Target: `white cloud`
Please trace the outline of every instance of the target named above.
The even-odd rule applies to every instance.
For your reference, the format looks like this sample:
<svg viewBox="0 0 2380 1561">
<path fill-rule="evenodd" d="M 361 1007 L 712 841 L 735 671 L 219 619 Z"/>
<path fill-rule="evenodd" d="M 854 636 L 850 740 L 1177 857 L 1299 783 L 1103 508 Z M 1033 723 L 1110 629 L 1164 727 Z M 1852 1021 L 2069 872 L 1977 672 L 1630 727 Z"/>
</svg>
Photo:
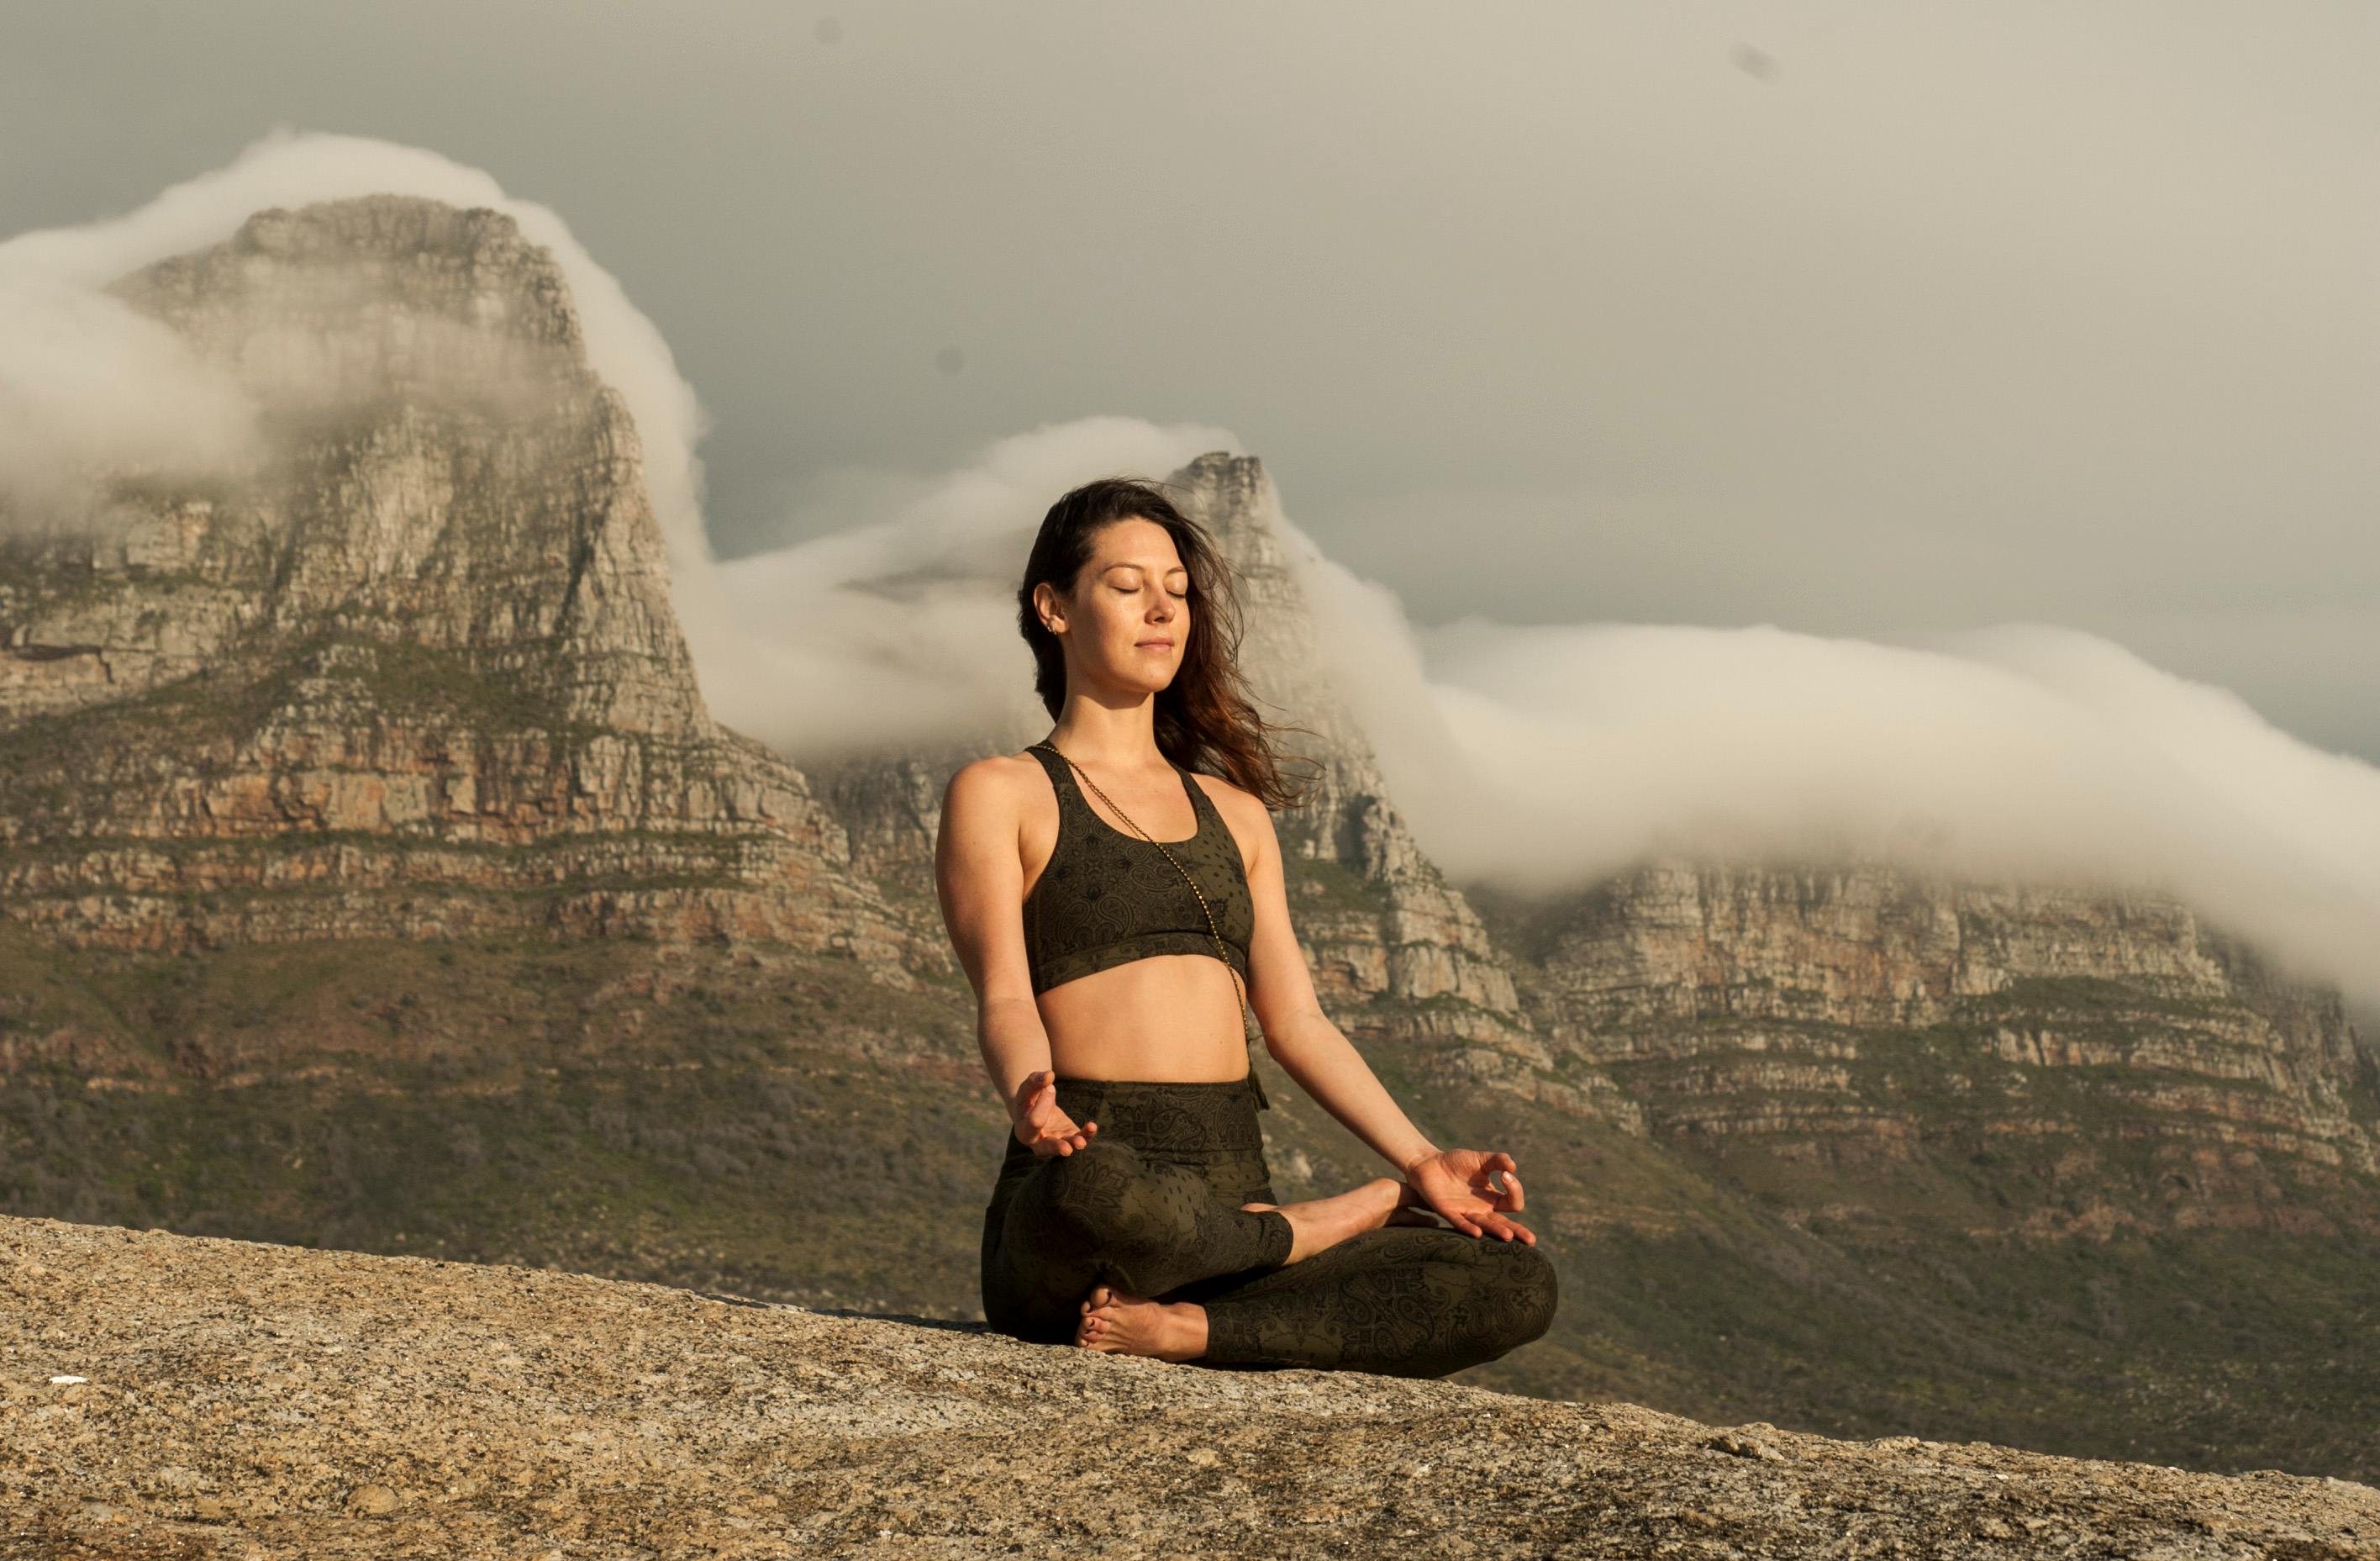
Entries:
<svg viewBox="0 0 2380 1561">
<path fill-rule="evenodd" d="M 0 243 L 0 411 L 18 399 L 61 406 L 54 417 L 77 432 L 75 445 L 126 458 L 180 449 L 222 453 L 237 395 L 211 373 L 192 370 L 101 289 L 122 274 L 160 260 L 222 243 L 259 210 L 382 192 L 433 198 L 461 208 L 488 207 L 512 215 L 527 238 L 550 250 L 564 271 L 581 320 L 591 366 L 629 405 L 645 448 L 648 484 L 670 555 L 681 613 L 698 660 L 733 668 L 737 663 L 731 622 L 713 595 L 710 548 L 702 521 L 702 470 L 695 451 L 709 421 L 658 330 L 549 207 L 506 195 L 492 176 L 426 150 L 364 137 L 298 131 L 284 125 L 248 146 L 229 165 L 173 186 L 134 212 L 86 225 L 25 233 Z M 75 394 L 78 379 L 103 374 L 134 414 L 120 430 L 106 424 L 104 396 Z M 40 470 L 39 463 L 0 445 L 0 473 Z"/>
<path fill-rule="evenodd" d="M 1049 718 L 1031 694 L 1032 662 L 1016 627 L 1014 596 L 1029 548 L 1049 505 L 1079 482 L 1108 474 L 1162 479 L 1198 454 L 1240 446 L 1229 432 L 1206 425 L 1157 425 L 1131 418 L 1099 417 L 1044 427 L 996 441 L 959 470 L 930 481 L 888 473 L 840 472 L 822 479 L 819 489 L 837 496 L 843 530 L 719 566 L 723 591 L 752 635 L 768 642 L 778 677 L 738 726 L 802 761 L 881 747 L 933 749 L 980 738 L 1006 741 Z"/>
<path fill-rule="evenodd" d="M 104 518 L 92 512 L 92 480 L 119 470 L 194 474 L 216 470 L 241 458 L 254 433 L 254 410 L 237 386 L 202 361 L 179 334 L 103 294 L 34 274 L 11 274 L 0 246 L 0 506 L 17 525 L 88 524 Z"/>
<path fill-rule="evenodd" d="M 1512 627 L 1472 616 L 1433 628 L 1408 626 L 1391 595 L 1327 559 L 1304 539 L 1296 549 L 1327 652 L 1421 842 L 1451 874 L 1536 892 L 1579 885 L 1659 850 L 1828 859 L 1849 849 L 1949 873 L 2167 890 L 2297 975 L 2335 982 L 2360 1002 L 2380 1004 L 2370 951 L 2380 945 L 2380 766 L 2313 748 L 2266 722 L 2230 690 L 2174 677 L 2105 638 L 2051 625 L 2015 623 L 1888 643 L 1779 630 L 1620 624 Z"/>
</svg>

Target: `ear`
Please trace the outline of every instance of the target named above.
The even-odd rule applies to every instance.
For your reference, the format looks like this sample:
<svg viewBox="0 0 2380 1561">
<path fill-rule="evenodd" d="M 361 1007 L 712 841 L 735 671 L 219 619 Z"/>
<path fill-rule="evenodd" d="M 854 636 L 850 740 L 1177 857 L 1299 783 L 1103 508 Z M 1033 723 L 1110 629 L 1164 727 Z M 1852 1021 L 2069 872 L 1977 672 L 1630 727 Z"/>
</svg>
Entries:
<svg viewBox="0 0 2380 1561">
<path fill-rule="evenodd" d="M 1045 628 L 1053 633 L 1062 633 L 1065 628 L 1065 618 L 1062 601 L 1050 582 L 1044 581 L 1035 587 L 1034 603 Z"/>
</svg>

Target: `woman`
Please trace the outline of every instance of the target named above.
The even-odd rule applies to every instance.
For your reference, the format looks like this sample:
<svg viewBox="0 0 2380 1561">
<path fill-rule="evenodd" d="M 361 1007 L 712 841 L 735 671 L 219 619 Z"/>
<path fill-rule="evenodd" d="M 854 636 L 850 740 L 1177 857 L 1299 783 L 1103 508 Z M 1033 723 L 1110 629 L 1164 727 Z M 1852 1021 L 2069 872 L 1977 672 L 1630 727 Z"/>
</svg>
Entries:
<svg viewBox="0 0 2380 1561">
<path fill-rule="evenodd" d="M 1239 636 L 1228 567 L 1204 534 L 1153 484 L 1111 478 L 1069 492 L 1045 517 L 1019 591 L 1019 626 L 1038 659 L 1037 689 L 1056 726 L 1023 753 L 969 762 L 946 786 L 937 850 L 937 888 L 954 948 L 977 992 L 981 1055 L 1014 1124 L 981 1234 L 983 1302 L 991 1327 L 1018 1338 L 1219 1365 L 1345 1368 L 1436 1377 L 1498 1357 L 1546 1332 L 1557 1299 L 1553 1268 L 1518 1220 L 1524 1193 L 1511 1155 L 1436 1148 L 1415 1128 L 1317 1002 L 1288 910 L 1270 808 L 1292 803 L 1233 663 Z M 1284 1206 L 1272 1201 L 1246 1015 L 1259 1018 L 1269 1053 L 1302 1088 L 1401 1172 L 1346 1192 Z"/>
</svg>

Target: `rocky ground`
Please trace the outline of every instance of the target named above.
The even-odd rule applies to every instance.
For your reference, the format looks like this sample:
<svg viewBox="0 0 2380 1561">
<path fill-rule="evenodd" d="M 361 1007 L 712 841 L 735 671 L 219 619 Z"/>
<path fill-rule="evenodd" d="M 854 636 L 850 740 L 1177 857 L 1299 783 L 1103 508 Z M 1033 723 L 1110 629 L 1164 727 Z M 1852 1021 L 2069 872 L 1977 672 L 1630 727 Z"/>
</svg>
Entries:
<svg viewBox="0 0 2380 1561">
<path fill-rule="evenodd" d="M 1721 1429 L 1621 1403 L 1566 1404 L 1354 1373 L 1227 1372 L 1020 1344 L 968 1326 L 844 1315 L 564 1273 L 363 1254 L 0 1217 L 0 1557 L 155 1557 L 1171 1556 L 2119 1556 L 2169 1560 L 2380 1556 L 2380 1490 L 2270 1470 L 2227 1476 L 1902 1437 L 1852 1443 L 1751 1424 Z"/>
</svg>

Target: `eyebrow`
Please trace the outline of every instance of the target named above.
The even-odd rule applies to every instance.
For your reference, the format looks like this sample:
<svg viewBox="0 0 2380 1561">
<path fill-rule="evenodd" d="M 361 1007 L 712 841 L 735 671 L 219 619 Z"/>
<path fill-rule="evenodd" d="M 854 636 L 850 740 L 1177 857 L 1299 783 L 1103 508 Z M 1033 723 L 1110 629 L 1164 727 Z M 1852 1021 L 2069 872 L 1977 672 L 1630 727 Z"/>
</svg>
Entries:
<svg viewBox="0 0 2380 1561">
<path fill-rule="evenodd" d="M 1130 561 L 1115 561 L 1102 567 L 1102 572 L 1118 567 L 1127 567 L 1138 569 L 1148 569 L 1150 566 Z M 1168 574 L 1178 573 L 1188 573 L 1186 566 L 1177 564 L 1164 567 L 1164 572 Z"/>
</svg>

